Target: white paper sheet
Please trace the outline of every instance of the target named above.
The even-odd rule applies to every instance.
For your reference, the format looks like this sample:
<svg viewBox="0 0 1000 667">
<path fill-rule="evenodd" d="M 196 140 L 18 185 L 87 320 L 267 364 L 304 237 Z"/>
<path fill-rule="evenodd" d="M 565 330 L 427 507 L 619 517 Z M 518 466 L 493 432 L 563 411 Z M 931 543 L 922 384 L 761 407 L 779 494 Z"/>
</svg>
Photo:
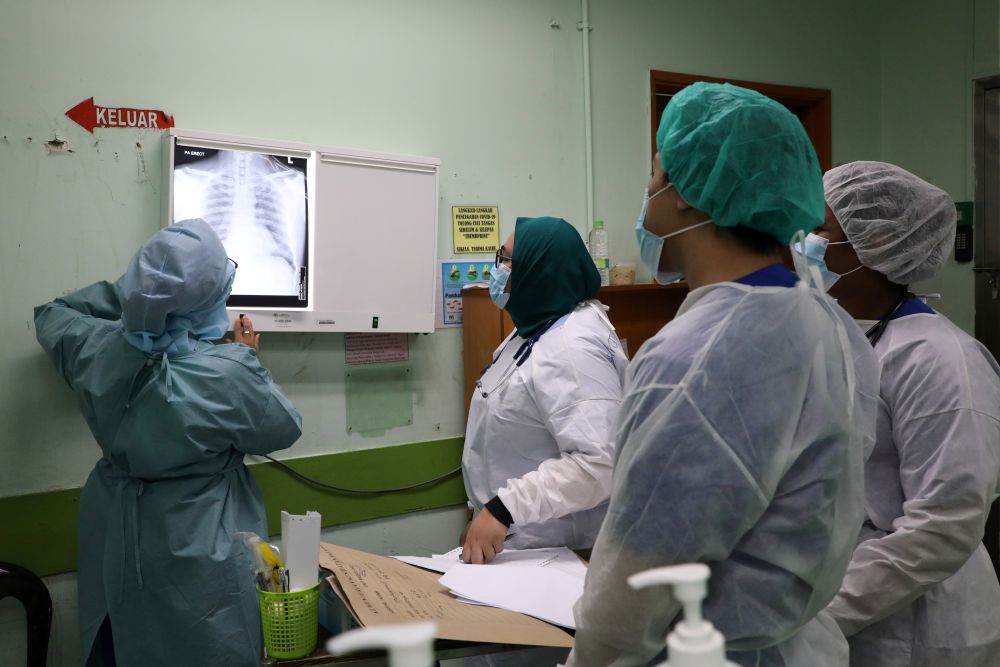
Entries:
<svg viewBox="0 0 1000 667">
<path fill-rule="evenodd" d="M 526 567 L 549 567 L 583 579 L 586 574 L 586 567 L 579 557 L 566 547 L 527 549 L 522 550 L 506 549 L 498 555 L 487 567 L 503 566 Z M 397 560 L 426 569 L 447 574 L 453 565 L 461 564 L 461 546 L 448 552 L 427 557 L 415 556 L 395 556 Z"/>
<path fill-rule="evenodd" d="M 498 567 L 490 565 L 475 565 L 460 563 L 451 567 L 439 581 L 458 596 L 490 605 L 526 614 L 547 622 L 574 629 L 573 606 L 583 593 L 584 579 L 551 566 L 528 566 Z"/>
<path fill-rule="evenodd" d="M 417 556 L 395 556 L 396 560 L 429 570 L 442 573 L 446 573 L 451 566 L 461 562 L 460 557 L 463 548 L 459 547 L 444 554 L 438 554 L 427 557 Z"/>
</svg>

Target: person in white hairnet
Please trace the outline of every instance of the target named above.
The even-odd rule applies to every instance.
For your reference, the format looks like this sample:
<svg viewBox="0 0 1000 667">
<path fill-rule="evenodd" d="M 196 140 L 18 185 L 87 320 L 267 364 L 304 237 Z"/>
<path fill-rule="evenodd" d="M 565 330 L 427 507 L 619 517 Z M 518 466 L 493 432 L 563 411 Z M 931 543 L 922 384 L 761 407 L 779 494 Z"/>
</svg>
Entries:
<svg viewBox="0 0 1000 667">
<path fill-rule="evenodd" d="M 911 293 L 909 285 L 933 277 L 945 263 L 955 234 L 956 210 L 947 193 L 897 166 L 881 162 L 855 162 L 830 170 L 824 178 L 827 207 L 823 225 L 806 239 L 803 255 L 823 272 L 830 293 L 862 325 L 877 355 L 881 372 L 877 441 L 865 467 L 866 519 L 840 591 L 828 609 L 850 642 L 851 664 L 855 666 L 960 667 L 1000 665 L 1000 586 L 982 540 L 986 520 L 1000 481 L 1000 369 L 987 349 Z"/>
<path fill-rule="evenodd" d="M 834 622 L 820 613 L 838 591 L 862 517 L 863 454 L 874 439 L 877 380 L 873 351 L 847 314 L 816 285 L 820 280 L 799 263 L 799 277 L 780 264 L 782 246 L 823 221 L 822 176 L 815 153 L 799 121 L 786 108 L 756 92 L 728 85 L 697 83 L 679 92 L 668 104 L 659 127 L 652 175 L 636 229 L 642 262 L 660 283 L 685 276 L 692 289 L 674 319 L 644 345 L 629 366 L 619 422 L 611 502 L 590 562 L 584 592 L 574 611 L 578 628 L 569 666 L 645 666 L 661 649 L 681 606 L 666 588 L 634 590 L 625 581 L 630 575 L 655 567 L 692 562 L 706 563 L 712 572 L 702 613 L 726 638 L 729 659 L 743 666 L 846 666 L 848 645 Z"/>
</svg>

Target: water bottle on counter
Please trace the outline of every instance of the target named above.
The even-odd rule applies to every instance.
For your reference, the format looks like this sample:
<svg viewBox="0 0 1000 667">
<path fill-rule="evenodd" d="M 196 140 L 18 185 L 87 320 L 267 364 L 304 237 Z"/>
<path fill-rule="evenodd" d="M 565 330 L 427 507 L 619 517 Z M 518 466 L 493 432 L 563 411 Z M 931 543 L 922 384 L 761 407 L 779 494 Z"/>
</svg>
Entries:
<svg viewBox="0 0 1000 667">
<path fill-rule="evenodd" d="M 589 234 L 588 242 L 589 252 L 595 263 L 601 278 L 601 285 L 606 286 L 610 284 L 610 263 L 609 259 L 607 229 L 605 229 L 603 220 L 595 220 Z"/>
</svg>

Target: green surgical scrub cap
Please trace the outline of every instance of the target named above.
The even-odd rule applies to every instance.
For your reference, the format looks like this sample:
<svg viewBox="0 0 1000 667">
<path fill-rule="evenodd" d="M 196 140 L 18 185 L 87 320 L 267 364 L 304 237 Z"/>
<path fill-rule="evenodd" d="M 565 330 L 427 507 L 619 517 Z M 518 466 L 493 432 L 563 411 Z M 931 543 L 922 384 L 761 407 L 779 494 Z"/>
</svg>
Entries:
<svg viewBox="0 0 1000 667">
<path fill-rule="evenodd" d="M 786 245 L 797 230 L 811 231 L 823 223 L 824 203 L 822 175 L 814 149 L 799 120 L 782 105 L 757 92 L 731 85 L 699 82 L 684 88 L 671 99 L 662 116 L 656 139 L 664 171 L 686 202 L 711 216 L 715 225 L 724 227 L 745 226 L 768 234 Z"/>
</svg>

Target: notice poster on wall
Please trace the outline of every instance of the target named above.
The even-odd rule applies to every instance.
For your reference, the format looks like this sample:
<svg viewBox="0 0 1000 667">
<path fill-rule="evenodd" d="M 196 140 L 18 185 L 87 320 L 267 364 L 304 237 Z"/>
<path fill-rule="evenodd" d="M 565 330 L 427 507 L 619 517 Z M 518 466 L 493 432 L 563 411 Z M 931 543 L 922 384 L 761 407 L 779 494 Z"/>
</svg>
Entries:
<svg viewBox="0 0 1000 667">
<path fill-rule="evenodd" d="M 408 361 L 409 355 L 407 334 L 401 333 L 355 333 L 347 332 L 345 336 L 345 360 L 347 365 L 367 364 L 391 362 Z"/>
<path fill-rule="evenodd" d="M 458 326 L 462 325 L 462 289 L 467 286 L 477 284 L 485 287 L 489 283 L 490 273 L 494 266 L 493 261 L 464 262 L 451 260 L 441 261 L 441 298 L 439 302 L 439 311 L 438 326 L 443 327 Z"/>
<path fill-rule="evenodd" d="M 495 253 L 500 244 L 499 237 L 499 206 L 452 206 L 454 238 L 454 254 L 489 253 Z"/>
</svg>

